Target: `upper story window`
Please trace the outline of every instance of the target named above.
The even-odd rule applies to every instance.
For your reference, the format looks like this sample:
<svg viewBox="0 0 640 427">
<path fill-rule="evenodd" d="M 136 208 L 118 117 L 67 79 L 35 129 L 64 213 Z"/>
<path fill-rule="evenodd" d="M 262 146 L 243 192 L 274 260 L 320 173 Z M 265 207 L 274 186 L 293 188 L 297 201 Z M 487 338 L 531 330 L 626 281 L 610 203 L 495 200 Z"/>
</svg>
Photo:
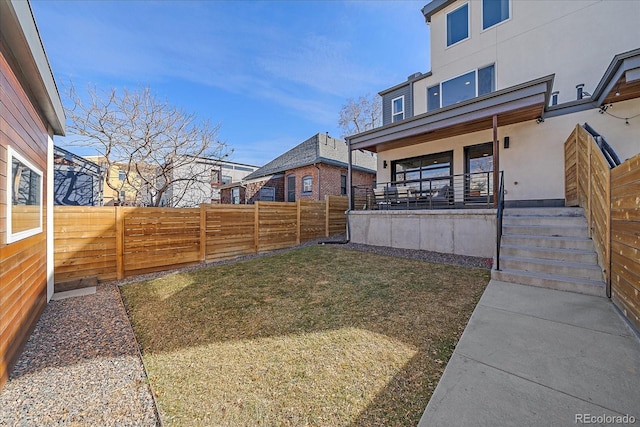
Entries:
<svg viewBox="0 0 640 427">
<path fill-rule="evenodd" d="M 482 0 L 482 28 L 485 30 L 509 19 L 510 17 L 510 0 Z"/>
<path fill-rule="evenodd" d="M 451 46 L 468 38 L 469 36 L 469 6 L 468 3 L 450 12 L 446 15 L 447 35 L 447 46 Z"/>
<path fill-rule="evenodd" d="M 121 170 L 118 173 L 118 177 L 119 181 L 125 181 L 126 179 L 126 172 Z"/>
<path fill-rule="evenodd" d="M 459 76 L 443 82 L 427 89 L 427 111 L 430 111 L 482 95 L 495 91 L 495 67 L 493 64 L 486 67 L 471 71 Z"/>
<path fill-rule="evenodd" d="M 43 211 L 42 196 L 43 173 L 25 158 L 15 152 L 10 145 L 8 149 L 7 175 L 9 179 L 7 189 L 7 234 L 6 243 L 11 243 L 42 232 L 42 215 Z"/>
<path fill-rule="evenodd" d="M 404 108 L 404 96 L 399 96 L 401 97 L 395 98 L 392 101 L 392 122 L 396 122 L 404 119 L 405 115 Z"/>
<path fill-rule="evenodd" d="M 311 193 L 312 191 L 312 177 L 310 176 L 304 176 L 302 180 L 302 189 L 303 193 Z"/>
</svg>

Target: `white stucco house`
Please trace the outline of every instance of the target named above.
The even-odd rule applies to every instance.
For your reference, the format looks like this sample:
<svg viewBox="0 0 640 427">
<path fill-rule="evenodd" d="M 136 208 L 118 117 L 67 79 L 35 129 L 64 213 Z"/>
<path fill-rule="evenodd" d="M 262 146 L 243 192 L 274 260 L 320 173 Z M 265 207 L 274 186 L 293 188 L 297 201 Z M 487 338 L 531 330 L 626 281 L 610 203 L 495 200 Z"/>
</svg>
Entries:
<svg viewBox="0 0 640 427">
<path fill-rule="evenodd" d="M 494 256 L 496 233 L 496 205 L 500 179 L 504 179 L 505 207 L 541 207 L 564 206 L 564 142 L 577 124 L 586 124 L 602 135 L 623 161 L 640 151 L 640 2 L 630 1 L 569 0 L 545 1 L 487 0 L 432 0 L 422 10 L 430 36 L 431 71 L 411 74 L 407 80 L 380 92 L 383 102 L 383 126 L 347 137 L 351 150 L 369 150 L 377 153 L 377 192 L 372 192 L 374 210 L 350 212 L 350 239 L 355 242 L 449 252 L 490 258 Z M 408 203 L 394 204 L 382 196 L 385 189 L 400 188 L 411 195 Z"/>
</svg>

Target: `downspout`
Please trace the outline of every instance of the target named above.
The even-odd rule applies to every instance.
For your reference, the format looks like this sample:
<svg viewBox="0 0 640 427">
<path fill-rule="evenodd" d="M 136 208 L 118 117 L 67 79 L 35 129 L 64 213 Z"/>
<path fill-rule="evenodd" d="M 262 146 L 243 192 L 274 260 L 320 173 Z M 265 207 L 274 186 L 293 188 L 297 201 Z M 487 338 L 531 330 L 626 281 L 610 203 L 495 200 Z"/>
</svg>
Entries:
<svg viewBox="0 0 640 427">
<path fill-rule="evenodd" d="M 321 201 L 321 171 L 317 163 L 314 163 L 314 165 L 318 171 L 318 193 L 318 201 Z"/>
</svg>

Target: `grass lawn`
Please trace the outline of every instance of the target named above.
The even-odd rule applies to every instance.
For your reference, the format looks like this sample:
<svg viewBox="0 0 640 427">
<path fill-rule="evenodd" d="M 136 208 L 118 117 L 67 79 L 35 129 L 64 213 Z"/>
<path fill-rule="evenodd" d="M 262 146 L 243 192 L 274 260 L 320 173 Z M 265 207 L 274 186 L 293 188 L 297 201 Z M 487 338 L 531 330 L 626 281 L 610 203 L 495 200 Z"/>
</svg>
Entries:
<svg viewBox="0 0 640 427">
<path fill-rule="evenodd" d="M 162 417 L 166 425 L 275 426 L 327 426 L 416 425 L 472 312 L 489 280 L 489 271 L 437 264 L 353 251 L 334 246 L 312 246 L 287 252 L 126 285 L 121 291 L 137 336 Z"/>
</svg>

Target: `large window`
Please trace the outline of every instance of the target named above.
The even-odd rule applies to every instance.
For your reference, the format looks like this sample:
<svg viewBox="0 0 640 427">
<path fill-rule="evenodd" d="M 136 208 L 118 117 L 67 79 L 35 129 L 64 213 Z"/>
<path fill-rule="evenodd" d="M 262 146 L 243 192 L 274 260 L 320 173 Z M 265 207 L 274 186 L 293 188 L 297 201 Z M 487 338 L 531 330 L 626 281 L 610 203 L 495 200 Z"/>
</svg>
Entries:
<svg viewBox="0 0 640 427">
<path fill-rule="evenodd" d="M 471 71 L 459 76 L 443 82 L 427 89 L 427 111 L 431 111 L 438 108 L 444 107 L 482 95 L 495 91 L 495 67 L 493 64 L 486 67 Z"/>
<path fill-rule="evenodd" d="M 392 162 L 392 176 L 394 181 L 400 185 L 405 185 L 413 188 L 416 194 L 423 196 L 430 196 L 446 185 L 451 185 L 451 181 L 453 157 L 453 152 L 450 151 L 431 155 L 399 160 Z"/>
<path fill-rule="evenodd" d="M 510 18 L 510 0 L 482 0 L 482 17 L 483 31 L 502 22 Z"/>
<path fill-rule="evenodd" d="M 12 148 L 8 147 L 7 175 L 9 179 L 7 196 L 8 200 L 7 207 L 7 243 L 11 243 L 16 241 L 42 232 L 42 195 L 43 173 L 25 158 L 16 152 Z"/>
<path fill-rule="evenodd" d="M 404 96 L 402 96 L 392 100 L 392 122 L 396 122 L 404 119 L 405 115 L 404 110 L 405 106 L 404 105 Z"/>
<path fill-rule="evenodd" d="M 446 15 L 447 31 L 447 46 L 451 46 L 468 38 L 469 36 L 469 14 L 468 12 L 469 8 L 467 3 L 451 12 Z"/>
</svg>

